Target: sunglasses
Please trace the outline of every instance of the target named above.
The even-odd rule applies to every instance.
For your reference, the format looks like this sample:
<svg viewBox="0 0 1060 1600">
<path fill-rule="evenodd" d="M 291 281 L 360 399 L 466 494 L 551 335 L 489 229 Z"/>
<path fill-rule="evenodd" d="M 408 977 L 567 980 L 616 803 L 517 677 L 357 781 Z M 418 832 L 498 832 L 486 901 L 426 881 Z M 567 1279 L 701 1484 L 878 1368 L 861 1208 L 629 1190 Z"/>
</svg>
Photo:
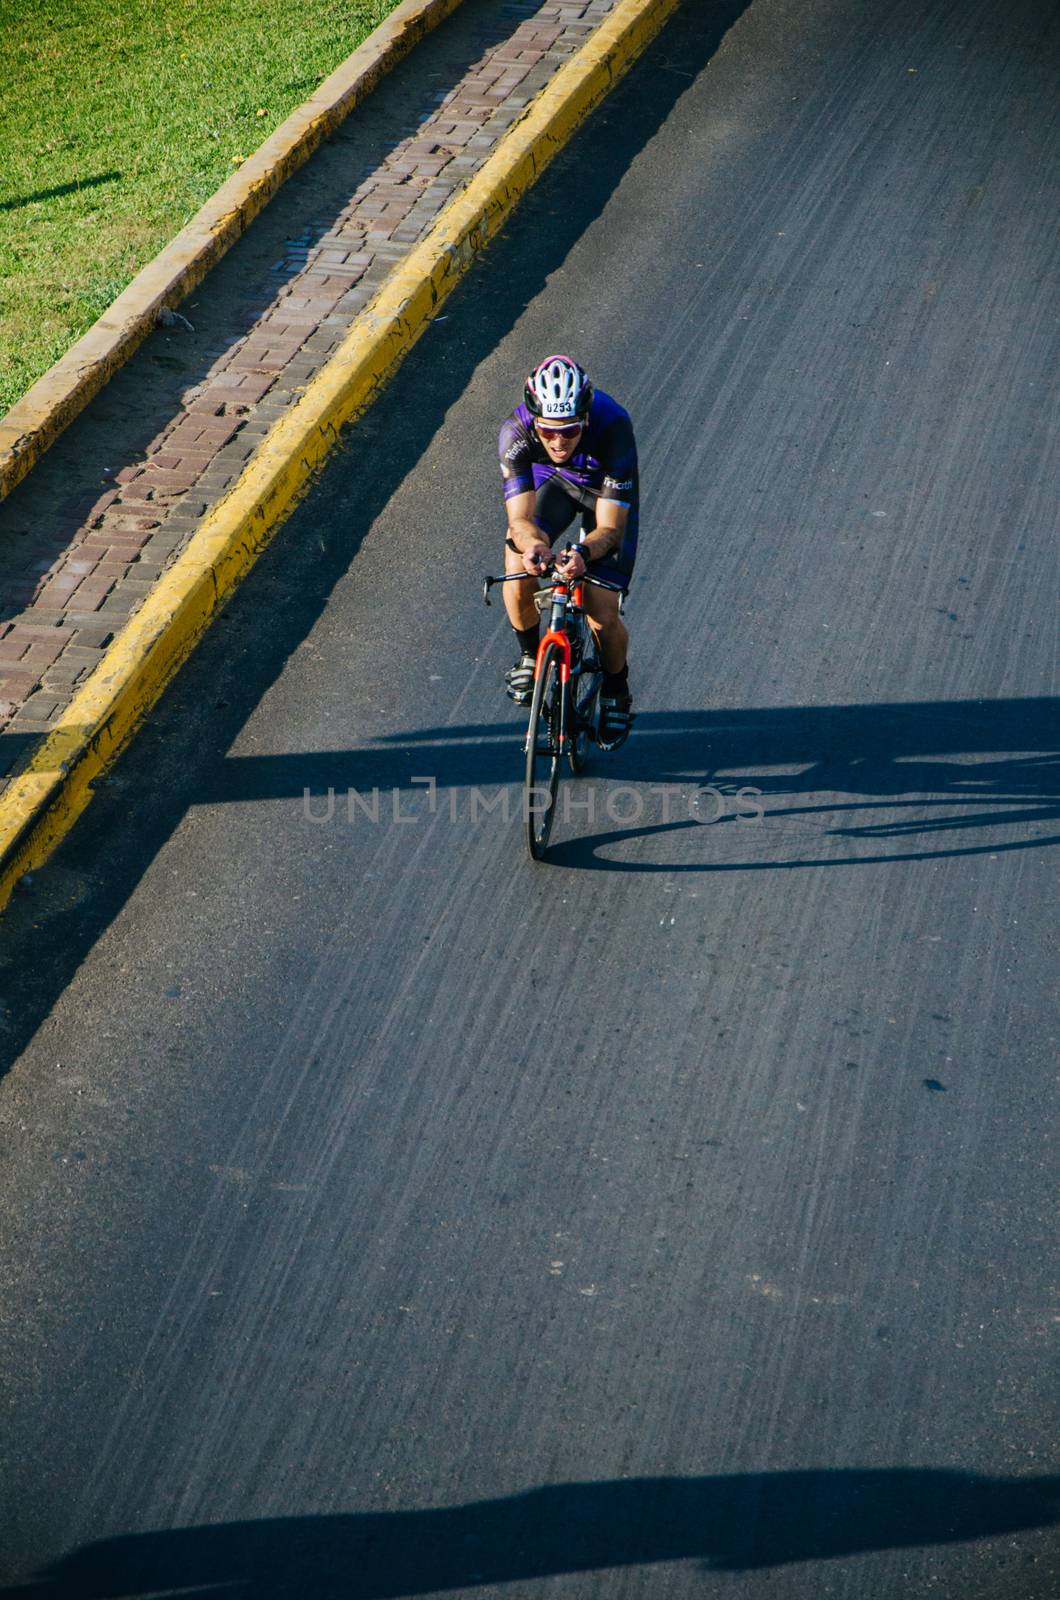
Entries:
<svg viewBox="0 0 1060 1600">
<path fill-rule="evenodd" d="M 569 424 L 553 426 L 536 422 L 536 429 L 539 436 L 542 440 L 573 437 L 582 431 L 585 423 L 578 421 Z"/>
</svg>

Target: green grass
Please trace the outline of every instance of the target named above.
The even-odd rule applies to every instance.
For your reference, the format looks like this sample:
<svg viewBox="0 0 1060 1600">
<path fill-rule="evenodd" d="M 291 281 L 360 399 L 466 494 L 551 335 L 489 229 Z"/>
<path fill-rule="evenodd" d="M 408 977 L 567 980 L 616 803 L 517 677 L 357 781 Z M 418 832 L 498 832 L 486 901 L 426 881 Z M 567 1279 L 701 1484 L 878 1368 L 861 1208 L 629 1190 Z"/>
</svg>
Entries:
<svg viewBox="0 0 1060 1600">
<path fill-rule="evenodd" d="M 239 165 L 394 8 L 394 0 L 138 0 L 0 0 L 0 381 L 0 415 L 76 340 Z"/>
</svg>

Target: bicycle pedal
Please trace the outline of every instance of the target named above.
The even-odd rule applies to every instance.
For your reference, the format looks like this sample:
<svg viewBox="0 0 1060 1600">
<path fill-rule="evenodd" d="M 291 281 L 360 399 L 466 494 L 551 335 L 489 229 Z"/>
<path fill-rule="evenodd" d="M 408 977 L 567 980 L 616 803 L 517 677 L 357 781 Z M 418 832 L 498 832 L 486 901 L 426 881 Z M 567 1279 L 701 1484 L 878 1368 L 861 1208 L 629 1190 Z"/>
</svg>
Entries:
<svg viewBox="0 0 1060 1600">
<path fill-rule="evenodd" d="M 628 715 L 627 727 L 623 728 L 618 737 L 610 740 L 605 740 L 600 737 L 598 729 L 596 735 L 596 741 L 600 749 L 605 752 L 611 752 L 619 748 L 628 740 L 636 718 L 636 713 L 631 711 Z"/>
</svg>

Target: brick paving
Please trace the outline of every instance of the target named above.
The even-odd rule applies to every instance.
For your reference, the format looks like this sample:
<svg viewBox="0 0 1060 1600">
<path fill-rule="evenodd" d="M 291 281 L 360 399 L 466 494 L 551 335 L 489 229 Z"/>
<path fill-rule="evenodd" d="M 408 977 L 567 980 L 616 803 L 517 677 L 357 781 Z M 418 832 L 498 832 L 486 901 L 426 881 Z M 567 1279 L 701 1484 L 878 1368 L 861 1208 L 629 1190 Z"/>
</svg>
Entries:
<svg viewBox="0 0 1060 1600">
<path fill-rule="evenodd" d="M 281 252 L 270 264 L 258 259 L 280 198 L 250 227 L 243 255 L 256 269 L 241 273 L 237 246 L 184 308 L 198 335 L 213 341 L 201 350 L 185 335 L 199 365 L 181 353 L 178 330 L 159 345 L 159 330 L 0 508 L 0 790 L 61 715 L 74 691 L 99 662 L 108 643 L 187 543 L 205 512 L 235 480 L 265 435 L 341 342 L 397 261 L 433 224 L 446 202 L 470 180 L 498 141 L 565 60 L 612 9 L 617 0 L 465 0 L 465 5 L 388 78 L 331 144 L 379 144 L 351 193 L 320 207 L 311 183 L 290 180 L 295 205 L 304 190 L 305 208 L 293 222 L 289 203 Z M 464 70 L 431 79 L 432 61 L 444 75 L 448 29 Z M 396 118 L 404 133 L 388 139 Z M 305 171 L 329 158 L 318 152 Z"/>
</svg>

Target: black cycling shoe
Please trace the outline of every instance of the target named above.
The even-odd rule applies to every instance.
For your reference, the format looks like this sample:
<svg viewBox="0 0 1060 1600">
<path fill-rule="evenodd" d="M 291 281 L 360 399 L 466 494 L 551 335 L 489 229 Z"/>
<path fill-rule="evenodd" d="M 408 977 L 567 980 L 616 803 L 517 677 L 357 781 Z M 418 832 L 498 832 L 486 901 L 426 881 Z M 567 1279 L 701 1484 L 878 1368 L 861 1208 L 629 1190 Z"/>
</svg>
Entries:
<svg viewBox="0 0 1060 1600">
<path fill-rule="evenodd" d="M 599 703 L 599 717 L 598 742 L 601 748 L 608 751 L 616 749 L 624 743 L 629 735 L 635 715 L 632 710 L 632 697 L 627 693 L 617 696 L 601 697 Z"/>
<path fill-rule="evenodd" d="M 528 653 L 523 653 L 518 660 L 505 674 L 506 693 L 517 704 L 524 705 L 530 703 L 532 697 L 536 662 L 534 656 Z"/>
</svg>

